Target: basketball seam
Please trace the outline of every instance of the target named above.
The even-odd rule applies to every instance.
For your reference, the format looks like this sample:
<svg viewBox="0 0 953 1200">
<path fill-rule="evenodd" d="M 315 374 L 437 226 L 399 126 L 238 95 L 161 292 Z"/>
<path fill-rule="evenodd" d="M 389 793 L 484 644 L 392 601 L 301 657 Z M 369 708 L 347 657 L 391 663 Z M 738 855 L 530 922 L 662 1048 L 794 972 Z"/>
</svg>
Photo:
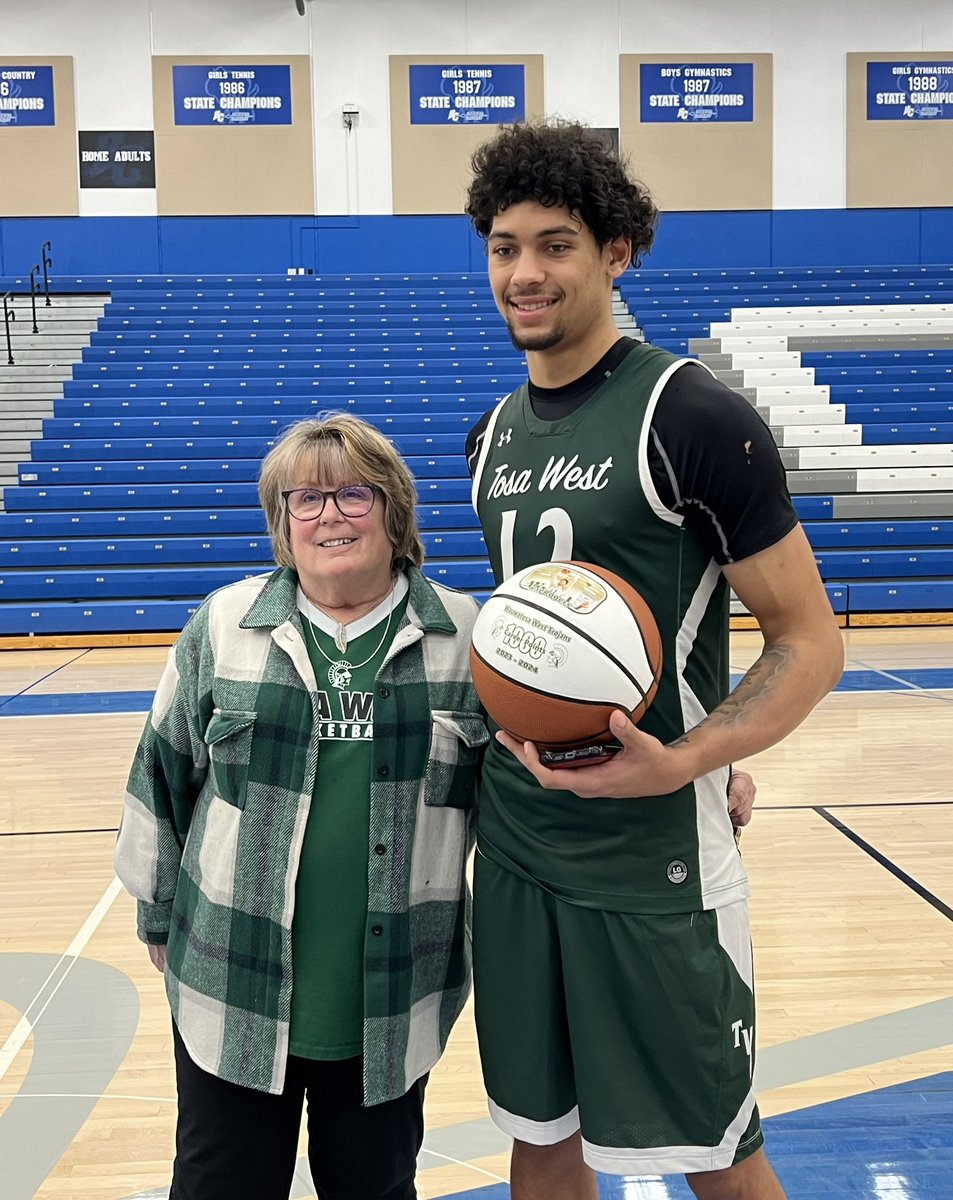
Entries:
<svg viewBox="0 0 953 1200">
<path fill-rule="evenodd" d="M 603 653 L 607 659 L 614 663 L 636 688 L 644 702 L 647 697 L 647 692 L 643 690 L 638 680 L 627 666 L 617 658 L 615 654 L 591 635 L 578 627 L 578 625 L 573 625 L 573 632 Z M 552 619 L 554 615 L 552 611 L 528 599 L 522 594 L 509 596 L 498 591 L 494 594 L 499 598 L 521 603 Z M 645 644 L 644 635 L 636 620 L 637 627 L 647 662 L 651 663 L 648 648 Z M 653 665 L 652 672 L 653 684 L 657 685 L 660 681 L 661 675 L 657 675 Z M 591 703 L 606 704 L 605 700 Z M 543 694 L 547 694 L 541 689 L 534 689 Z M 632 612 L 633 618 L 637 615 Z"/>
</svg>

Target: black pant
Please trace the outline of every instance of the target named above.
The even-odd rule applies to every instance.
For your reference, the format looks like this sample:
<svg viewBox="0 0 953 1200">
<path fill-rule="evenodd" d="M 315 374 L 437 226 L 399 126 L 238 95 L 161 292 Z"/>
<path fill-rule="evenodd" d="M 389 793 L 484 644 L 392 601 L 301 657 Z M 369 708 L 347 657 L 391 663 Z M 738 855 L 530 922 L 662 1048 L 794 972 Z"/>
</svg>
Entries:
<svg viewBox="0 0 953 1200">
<path fill-rule="evenodd" d="M 223 1081 L 195 1066 L 173 1024 L 178 1100 L 175 1162 L 170 1200 L 288 1200 L 293 1178 L 303 1099 L 307 1096 L 308 1157 L 318 1200 L 416 1200 L 414 1181 L 416 1158 L 423 1140 L 423 1103 L 427 1077 L 418 1080 L 402 1098 L 363 1108 L 362 1058 L 322 1061 L 289 1057 L 284 1092 L 277 1096 Z"/>
</svg>

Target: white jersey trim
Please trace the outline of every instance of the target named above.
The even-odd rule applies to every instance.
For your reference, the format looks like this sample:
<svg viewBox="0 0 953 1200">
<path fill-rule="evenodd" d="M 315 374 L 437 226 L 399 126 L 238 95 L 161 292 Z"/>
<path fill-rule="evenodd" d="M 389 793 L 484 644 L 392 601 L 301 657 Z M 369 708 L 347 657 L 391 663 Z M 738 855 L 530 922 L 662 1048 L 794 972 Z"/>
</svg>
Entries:
<svg viewBox="0 0 953 1200">
<path fill-rule="evenodd" d="M 590 1167 L 612 1175 L 684 1174 L 723 1169 L 731 1166 L 739 1147 L 739 1141 L 749 1124 L 755 1105 L 754 1093 L 749 1092 L 737 1116 L 732 1122 L 718 1146 L 712 1147 L 683 1146 L 657 1147 L 643 1149 L 603 1147 L 582 1139 L 583 1158 Z"/>
<path fill-rule="evenodd" d="M 578 1131 L 580 1127 L 579 1110 L 575 1107 L 563 1116 L 549 1121 L 537 1121 L 511 1113 L 496 1104 L 492 1099 L 488 1099 L 489 1112 L 493 1121 L 502 1131 L 515 1139 L 533 1145 L 543 1146 L 557 1144 Z"/>
<path fill-rule="evenodd" d="M 719 943 L 728 955 L 749 991 L 754 992 L 754 974 L 749 912 L 747 902 L 740 902 L 737 904 L 724 906 L 715 910 L 716 914 Z"/>
<path fill-rule="evenodd" d="M 683 358 L 675 361 L 664 371 L 655 384 L 647 405 L 639 440 L 638 457 L 638 467 L 641 484 L 646 498 L 655 515 L 664 522 L 679 526 L 684 524 L 684 515 L 675 513 L 663 503 L 656 490 L 652 477 L 648 457 L 648 444 L 655 410 L 665 386 L 676 371 L 689 364 L 700 366 L 715 378 L 714 372 L 704 364 L 694 359 Z M 661 446 L 659 451 L 665 456 Z"/>
<path fill-rule="evenodd" d="M 484 468 L 491 446 L 497 420 L 503 407 L 511 397 L 513 393 L 500 400 L 492 412 L 487 425 L 482 435 L 477 457 L 472 473 L 471 503 L 475 512 L 479 518 L 478 504 L 479 488 Z"/>
<path fill-rule="evenodd" d="M 749 891 L 747 878 L 735 841 L 727 808 L 727 790 L 730 768 L 726 765 L 695 780 L 696 808 L 696 829 L 702 909 L 709 909 L 747 898 Z M 707 711 L 688 683 L 686 676 L 687 662 L 696 641 L 699 627 L 721 573 L 719 566 L 712 560 L 703 574 L 676 636 L 676 669 L 684 731 L 688 732 L 706 718 Z"/>
</svg>

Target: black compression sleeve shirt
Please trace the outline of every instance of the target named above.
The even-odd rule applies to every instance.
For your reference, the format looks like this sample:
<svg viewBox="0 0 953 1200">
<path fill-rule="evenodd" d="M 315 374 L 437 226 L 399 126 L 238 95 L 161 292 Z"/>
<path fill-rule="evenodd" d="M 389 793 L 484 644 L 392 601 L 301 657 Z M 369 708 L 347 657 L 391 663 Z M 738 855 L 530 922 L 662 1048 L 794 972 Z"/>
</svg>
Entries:
<svg viewBox="0 0 953 1200">
<path fill-rule="evenodd" d="M 752 406 L 700 366 L 691 363 L 675 372 L 661 394 L 652 419 L 648 455 L 653 482 L 663 505 L 682 515 L 719 564 L 724 565 L 746 558 L 776 543 L 794 528 L 798 520 L 786 485 L 785 472 L 770 431 Z M 566 387 L 546 390 L 529 383 L 533 411 L 543 419 L 559 420 L 576 410 L 638 345 L 622 337 L 589 372 Z M 468 434 L 466 449 L 471 472 L 489 413 Z"/>
</svg>

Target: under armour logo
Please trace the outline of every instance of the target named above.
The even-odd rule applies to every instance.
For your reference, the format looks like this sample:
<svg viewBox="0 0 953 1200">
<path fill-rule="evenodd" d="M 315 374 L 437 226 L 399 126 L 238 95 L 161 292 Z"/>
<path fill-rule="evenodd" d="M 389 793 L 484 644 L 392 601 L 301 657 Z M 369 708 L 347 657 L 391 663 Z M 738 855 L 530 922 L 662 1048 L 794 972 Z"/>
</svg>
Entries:
<svg viewBox="0 0 953 1200">
<path fill-rule="evenodd" d="M 505 444 L 510 443 L 513 429 L 509 428 L 500 434 L 500 436 L 496 446 L 501 447 Z"/>
</svg>

